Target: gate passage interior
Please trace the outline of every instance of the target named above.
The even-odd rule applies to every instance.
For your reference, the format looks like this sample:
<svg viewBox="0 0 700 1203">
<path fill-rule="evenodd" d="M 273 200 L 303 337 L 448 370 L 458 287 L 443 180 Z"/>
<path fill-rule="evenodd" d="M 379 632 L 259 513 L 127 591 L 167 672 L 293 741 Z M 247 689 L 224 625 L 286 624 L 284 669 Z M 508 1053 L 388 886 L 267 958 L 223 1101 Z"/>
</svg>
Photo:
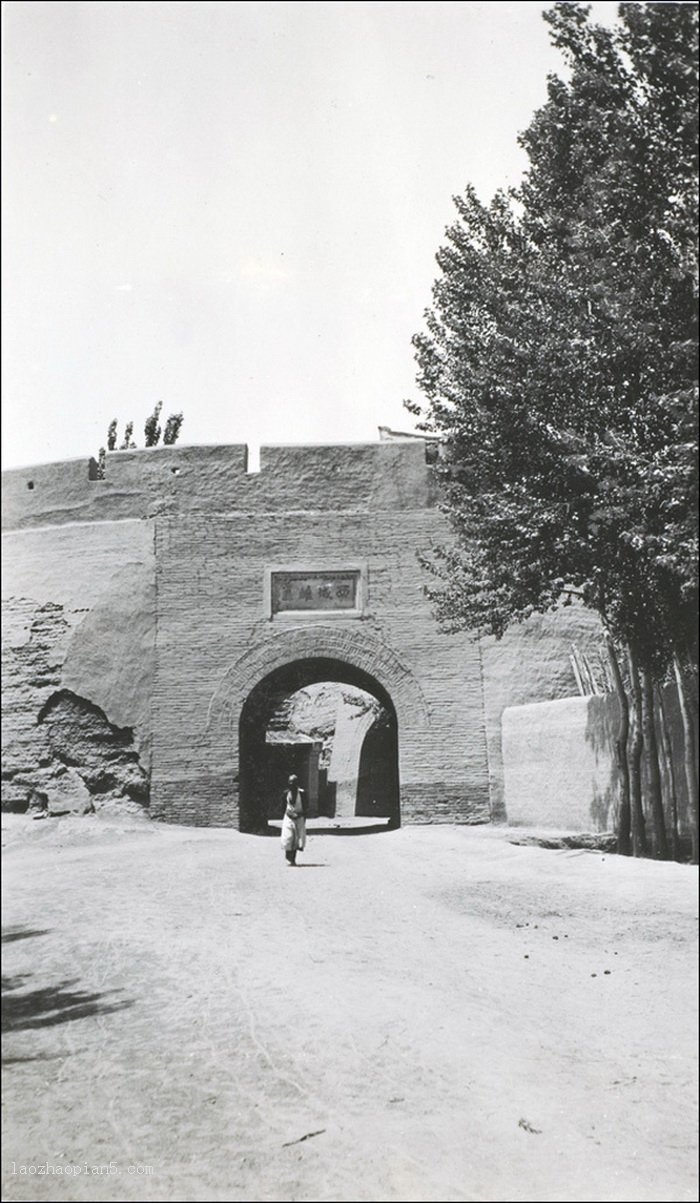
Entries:
<svg viewBox="0 0 700 1203">
<path fill-rule="evenodd" d="M 307 795 L 309 816 L 344 821 L 359 819 L 382 820 L 392 827 L 399 824 L 398 730 L 395 709 L 386 691 L 367 673 L 339 660 L 317 657 L 291 662 L 266 675 L 250 692 L 241 712 L 239 737 L 241 828 L 250 831 L 264 830 L 269 820 L 282 819 L 283 793 L 290 772 L 296 774 Z"/>
</svg>

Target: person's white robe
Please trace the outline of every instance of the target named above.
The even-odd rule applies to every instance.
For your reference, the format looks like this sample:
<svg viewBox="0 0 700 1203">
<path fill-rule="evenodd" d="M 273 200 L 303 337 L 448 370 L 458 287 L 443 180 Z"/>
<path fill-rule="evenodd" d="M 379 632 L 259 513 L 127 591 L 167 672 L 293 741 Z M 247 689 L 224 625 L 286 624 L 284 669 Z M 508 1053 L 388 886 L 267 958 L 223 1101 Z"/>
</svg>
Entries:
<svg viewBox="0 0 700 1203">
<path fill-rule="evenodd" d="M 297 806 L 291 808 L 288 803 L 284 817 L 281 832 L 282 849 L 286 852 L 302 851 L 305 847 L 306 837 L 306 822 L 303 812 L 301 798 L 297 797 Z M 290 813 L 293 809 L 294 813 Z"/>
</svg>

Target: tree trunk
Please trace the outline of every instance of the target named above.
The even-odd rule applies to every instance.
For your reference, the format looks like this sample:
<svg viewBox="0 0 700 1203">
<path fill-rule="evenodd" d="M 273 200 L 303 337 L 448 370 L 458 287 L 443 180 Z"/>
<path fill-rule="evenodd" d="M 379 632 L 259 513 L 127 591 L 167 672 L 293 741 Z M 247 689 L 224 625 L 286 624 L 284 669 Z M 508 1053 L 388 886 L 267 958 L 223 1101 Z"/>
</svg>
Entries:
<svg viewBox="0 0 700 1203">
<path fill-rule="evenodd" d="M 652 845 L 654 857 L 658 859 L 668 859 L 668 843 L 666 834 L 656 733 L 654 719 L 654 690 L 652 677 L 648 669 L 643 667 L 640 672 L 642 695 L 642 716 L 643 740 L 649 808 L 652 821 Z"/>
<path fill-rule="evenodd" d="M 677 687 L 684 734 L 684 768 L 688 795 L 692 845 L 692 863 L 698 863 L 698 779 L 695 756 L 695 741 L 694 726 L 691 714 L 691 709 L 678 656 L 674 656 L 674 673 Z"/>
<path fill-rule="evenodd" d="M 647 856 L 647 846 L 644 815 L 642 803 L 641 768 L 643 745 L 642 722 L 642 694 L 637 657 L 633 649 L 628 647 L 628 662 L 630 679 L 632 690 L 632 719 L 628 753 L 630 788 L 632 852 L 635 857 Z"/>
<path fill-rule="evenodd" d="M 600 693 L 590 661 L 585 652 L 581 652 L 581 662 L 584 669 L 590 695 L 593 696 L 599 695 Z"/>
<path fill-rule="evenodd" d="M 670 850 L 671 856 L 676 862 L 679 858 L 678 827 L 678 802 L 674 762 L 673 761 L 673 750 L 663 698 L 663 687 L 657 687 L 657 710 L 659 721 L 660 744 L 665 764 L 668 786 L 669 806 L 671 819 L 670 838 Z"/>
<path fill-rule="evenodd" d="M 580 696 L 585 696 L 585 689 L 579 664 L 575 645 L 572 645 L 572 649 L 570 655 L 570 660 Z"/>
<path fill-rule="evenodd" d="M 615 647 L 612 638 L 608 636 L 607 645 L 614 686 L 619 706 L 619 724 L 615 739 L 615 749 L 618 768 L 620 775 L 620 796 L 618 814 L 617 849 L 619 854 L 629 856 L 632 850 L 631 841 L 630 774 L 627 753 L 627 744 L 629 733 L 629 704 Z"/>
</svg>

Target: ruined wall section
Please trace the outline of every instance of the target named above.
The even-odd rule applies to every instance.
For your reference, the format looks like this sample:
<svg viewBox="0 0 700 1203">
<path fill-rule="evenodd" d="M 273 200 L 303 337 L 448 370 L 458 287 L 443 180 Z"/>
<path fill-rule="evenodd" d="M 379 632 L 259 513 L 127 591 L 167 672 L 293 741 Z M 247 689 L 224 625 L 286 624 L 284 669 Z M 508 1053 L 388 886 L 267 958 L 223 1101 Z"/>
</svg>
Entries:
<svg viewBox="0 0 700 1203">
<path fill-rule="evenodd" d="M 52 759 L 45 731 L 38 725 L 38 716 L 42 707 L 61 686 L 61 669 L 70 632 L 62 606 L 51 602 L 40 604 L 29 597 L 2 598 L 2 632 L 3 759 L 2 766 L 2 805 L 4 810 L 25 810 L 29 804 L 33 782 L 29 778 L 36 770 L 46 768 Z"/>
<path fill-rule="evenodd" d="M 46 726 L 39 718 L 54 696 L 66 690 L 102 712 L 104 723 L 122 732 L 118 738 L 124 744 L 123 728 L 134 731 L 133 752 L 147 778 L 148 772 L 155 622 L 154 613 L 153 523 L 130 520 L 36 527 L 3 533 L 3 807 L 22 810 L 37 790 L 51 801 L 52 791 L 67 794 L 62 767 L 69 761 L 79 774 L 81 760 L 78 740 L 73 740 L 71 758 L 58 760 Z M 94 740 L 86 729 L 84 765 L 94 756 Z M 76 781 L 72 793 L 78 809 L 86 809 Z M 90 710 L 89 730 L 96 729 Z M 114 795 L 121 793 L 115 777 Z"/>
</svg>

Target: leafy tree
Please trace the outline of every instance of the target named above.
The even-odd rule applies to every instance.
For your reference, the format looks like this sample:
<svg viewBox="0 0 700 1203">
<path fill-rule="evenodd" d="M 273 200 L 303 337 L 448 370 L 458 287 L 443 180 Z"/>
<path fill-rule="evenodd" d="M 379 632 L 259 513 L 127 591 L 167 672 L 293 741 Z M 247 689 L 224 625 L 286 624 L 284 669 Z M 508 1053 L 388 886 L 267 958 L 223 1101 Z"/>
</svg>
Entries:
<svg viewBox="0 0 700 1203">
<path fill-rule="evenodd" d="M 459 218 L 448 230 L 425 332 L 414 338 L 426 407 L 408 405 L 441 440 L 439 467 L 457 545 L 437 550 L 429 565 L 440 582 L 431 591 L 439 618 L 448 628 L 474 628 L 500 636 L 510 624 L 557 605 L 566 590 L 597 610 L 616 642 L 629 648 L 635 756 L 644 732 L 655 854 L 666 854 L 654 763 L 653 682 L 677 663 L 683 673 L 697 663 L 696 474 L 695 466 L 697 283 L 695 211 L 697 203 L 697 11 L 680 4 L 621 4 L 619 24 L 612 31 L 590 23 L 586 5 L 560 2 L 544 16 L 569 68 L 569 79 L 549 78 L 547 101 L 520 139 L 530 160 L 522 186 L 483 205 L 472 188 L 455 200 Z"/>
<path fill-rule="evenodd" d="M 153 412 L 147 420 L 145 426 L 145 446 L 149 447 L 159 445 L 162 431 L 159 421 L 163 403 L 159 401 L 156 405 Z M 183 422 L 183 414 L 179 412 L 168 417 L 163 435 L 163 445 L 171 445 L 176 442 Z"/>
<path fill-rule="evenodd" d="M 124 436 L 120 449 L 121 450 L 135 449 L 136 445 L 132 440 L 134 424 L 132 420 L 126 424 Z"/>
<path fill-rule="evenodd" d="M 157 446 L 161 436 L 161 428 L 159 422 L 159 418 L 162 407 L 162 402 L 158 402 L 145 424 L 145 447 Z M 179 412 L 168 417 L 163 435 L 163 445 L 172 445 L 177 441 L 183 422 L 183 413 Z M 125 450 L 136 449 L 136 444 L 133 440 L 134 422 L 126 423 L 123 440 L 118 450 Z M 110 452 L 116 449 L 118 423 L 116 418 L 109 423 L 107 438 L 107 448 Z M 97 463 L 98 479 L 103 479 L 105 475 L 105 462 L 106 458 L 105 449 L 101 447 Z"/>
<path fill-rule="evenodd" d="M 162 408 L 162 402 L 158 401 L 152 414 L 147 418 L 144 429 L 145 437 L 145 447 L 150 447 L 155 446 L 159 443 L 161 435 L 161 427 L 159 423 L 159 419 Z"/>
<path fill-rule="evenodd" d="M 163 436 L 163 445 L 172 445 L 177 441 L 183 421 L 183 415 L 180 411 L 179 413 L 168 416 Z"/>
</svg>

